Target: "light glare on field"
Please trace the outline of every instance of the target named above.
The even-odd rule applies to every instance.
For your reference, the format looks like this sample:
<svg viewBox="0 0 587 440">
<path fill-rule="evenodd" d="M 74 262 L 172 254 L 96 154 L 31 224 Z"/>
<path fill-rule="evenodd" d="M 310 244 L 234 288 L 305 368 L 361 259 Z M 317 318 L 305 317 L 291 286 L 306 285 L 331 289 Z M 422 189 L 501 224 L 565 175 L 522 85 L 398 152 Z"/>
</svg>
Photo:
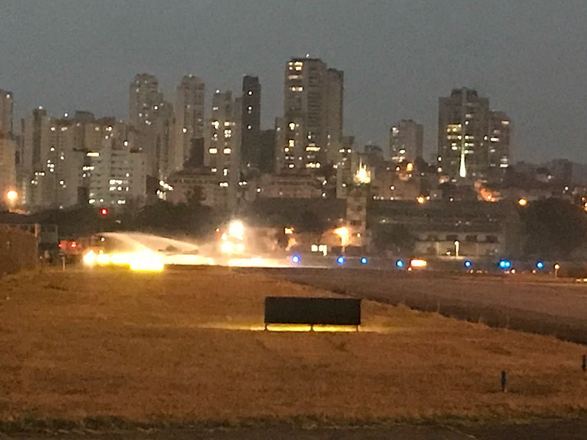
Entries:
<svg viewBox="0 0 587 440">
<path fill-rule="evenodd" d="M 326 332 L 356 332 L 360 330 L 357 326 L 347 325 L 334 325 L 316 324 L 312 325 L 308 324 L 267 324 L 265 328 L 266 330 L 276 332 Z"/>
<path fill-rule="evenodd" d="M 96 253 L 91 250 L 89 251 L 83 255 L 83 261 L 84 265 L 89 266 L 94 266 L 96 262 Z"/>
<path fill-rule="evenodd" d="M 135 252 L 122 253 L 118 252 L 110 253 L 96 253 L 91 250 L 82 256 L 84 265 L 91 267 L 96 265 L 101 266 L 128 266 L 132 271 L 151 272 L 159 272 L 164 270 L 164 263 L 162 258 L 154 252 L 147 250 L 143 250 Z"/>
<path fill-rule="evenodd" d="M 130 263 L 130 269 L 134 271 L 149 272 L 158 272 L 163 271 L 164 267 L 164 263 L 160 256 L 152 252 L 146 251 L 131 254 Z"/>
<path fill-rule="evenodd" d="M 234 220 L 229 223 L 228 230 L 229 236 L 239 240 L 244 240 L 245 228 L 243 222 L 239 220 Z"/>
</svg>

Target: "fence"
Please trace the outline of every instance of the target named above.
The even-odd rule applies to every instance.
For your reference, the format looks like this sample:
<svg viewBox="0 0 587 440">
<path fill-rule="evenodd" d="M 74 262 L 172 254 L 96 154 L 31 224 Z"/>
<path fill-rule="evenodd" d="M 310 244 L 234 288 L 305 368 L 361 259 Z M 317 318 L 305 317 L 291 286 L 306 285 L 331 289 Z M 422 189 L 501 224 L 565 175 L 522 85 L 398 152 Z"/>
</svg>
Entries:
<svg viewBox="0 0 587 440">
<path fill-rule="evenodd" d="M 38 248 L 37 239 L 34 234 L 14 228 L 8 226 L 0 225 L 0 276 L 18 271 L 35 267 L 38 261 Z"/>
</svg>

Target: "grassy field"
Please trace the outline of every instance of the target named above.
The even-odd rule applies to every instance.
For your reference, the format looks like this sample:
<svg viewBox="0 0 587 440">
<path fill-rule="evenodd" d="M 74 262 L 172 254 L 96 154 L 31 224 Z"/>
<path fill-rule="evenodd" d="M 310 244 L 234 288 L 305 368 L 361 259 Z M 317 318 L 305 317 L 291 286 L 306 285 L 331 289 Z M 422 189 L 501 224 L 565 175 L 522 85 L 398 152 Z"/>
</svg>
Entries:
<svg viewBox="0 0 587 440">
<path fill-rule="evenodd" d="M 122 419 L 134 422 L 203 422 L 227 424 L 255 421 L 321 421 L 335 423 L 368 423 L 403 420 L 516 420 L 535 417 L 585 417 L 587 410 L 587 375 L 580 370 L 580 359 L 586 347 L 546 337 L 496 329 L 393 306 L 364 301 L 364 331 L 357 333 L 279 333 L 247 330 L 261 326 L 265 295 L 309 295 L 329 293 L 252 273 L 247 275 L 219 267 L 192 271 L 168 271 L 162 274 L 141 274 L 110 270 L 28 273 L 0 279 L 0 424 L 47 420 Z M 502 368 L 510 373 L 509 393 L 500 393 L 499 375 Z"/>
</svg>

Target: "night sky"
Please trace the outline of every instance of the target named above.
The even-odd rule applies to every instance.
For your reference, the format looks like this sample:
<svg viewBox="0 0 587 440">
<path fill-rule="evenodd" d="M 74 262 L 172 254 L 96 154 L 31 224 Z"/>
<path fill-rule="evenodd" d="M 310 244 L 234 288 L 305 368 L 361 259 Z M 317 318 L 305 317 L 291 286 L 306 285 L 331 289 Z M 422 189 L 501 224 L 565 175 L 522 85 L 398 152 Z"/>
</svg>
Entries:
<svg viewBox="0 0 587 440">
<path fill-rule="evenodd" d="M 176 85 L 184 73 L 193 73 L 205 79 L 208 95 L 216 88 L 239 91 L 242 74 L 259 74 L 263 89 L 263 123 L 269 129 L 275 116 L 282 114 L 283 65 L 289 57 L 310 54 L 345 72 L 345 134 L 354 134 L 362 144 L 371 141 L 386 145 L 390 123 L 402 118 L 413 118 L 425 124 L 425 153 L 430 157 L 436 149 L 438 96 L 448 95 L 452 87 L 469 86 L 490 98 L 492 108 L 506 111 L 515 123 L 514 158 L 538 161 L 562 156 L 587 163 L 587 0 L 518 0 L 488 1 L 466 0 L 393 1 L 343 0 L 236 0 L 232 1 L 128 0 L 0 0 L 0 87 L 14 92 L 19 117 L 37 105 L 46 106 L 53 115 L 82 108 L 99 114 L 126 117 L 129 82 L 137 71 L 155 73 L 168 99 L 173 102 Z"/>
</svg>

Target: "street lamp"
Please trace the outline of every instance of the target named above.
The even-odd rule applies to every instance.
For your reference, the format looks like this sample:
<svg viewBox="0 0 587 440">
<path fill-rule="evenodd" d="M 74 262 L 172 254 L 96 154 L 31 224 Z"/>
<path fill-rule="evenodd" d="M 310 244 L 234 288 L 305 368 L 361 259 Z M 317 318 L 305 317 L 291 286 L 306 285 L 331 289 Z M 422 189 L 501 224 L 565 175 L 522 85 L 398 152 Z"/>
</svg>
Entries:
<svg viewBox="0 0 587 440">
<path fill-rule="evenodd" d="M 344 253 L 345 249 L 349 242 L 349 238 L 350 234 L 349 230 L 347 227 L 343 226 L 336 229 L 334 231 L 335 234 L 338 235 L 341 241 L 342 252 Z"/>
<path fill-rule="evenodd" d="M 7 204 L 10 209 L 14 208 L 18 200 L 19 196 L 17 191 L 13 190 L 8 190 L 5 195 L 5 197 Z"/>
</svg>

